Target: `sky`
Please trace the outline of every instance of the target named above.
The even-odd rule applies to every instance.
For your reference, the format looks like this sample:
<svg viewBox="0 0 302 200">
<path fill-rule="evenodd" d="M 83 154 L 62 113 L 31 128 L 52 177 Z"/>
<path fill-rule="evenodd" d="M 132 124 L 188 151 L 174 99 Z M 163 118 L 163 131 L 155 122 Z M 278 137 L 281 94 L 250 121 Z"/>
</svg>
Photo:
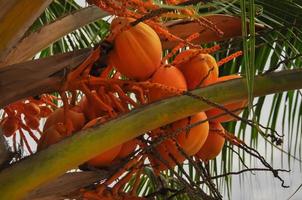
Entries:
<svg viewBox="0 0 302 200">
<path fill-rule="evenodd" d="M 79 5 L 84 6 L 86 5 L 86 1 L 84 0 L 75 0 Z"/>
</svg>

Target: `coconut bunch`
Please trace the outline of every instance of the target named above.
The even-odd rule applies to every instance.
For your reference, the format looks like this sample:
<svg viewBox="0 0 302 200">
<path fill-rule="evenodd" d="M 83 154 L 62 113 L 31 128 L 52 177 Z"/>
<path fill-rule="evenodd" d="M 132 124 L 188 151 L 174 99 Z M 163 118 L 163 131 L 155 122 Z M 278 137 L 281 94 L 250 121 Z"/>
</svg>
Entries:
<svg viewBox="0 0 302 200">
<path fill-rule="evenodd" d="M 156 31 L 146 24 L 142 22 L 132 28 L 130 24 L 135 19 L 127 18 L 115 18 L 112 23 L 111 30 L 117 29 L 122 30 L 116 36 L 113 42 L 114 47 L 112 51 L 109 55 L 109 63 L 127 79 L 138 82 L 148 82 L 159 87 L 150 87 L 146 94 L 149 104 L 175 95 L 180 95 L 184 92 L 207 86 L 232 79 L 240 78 L 240 76 L 234 75 L 219 77 L 219 72 L 218 65 L 214 57 L 206 53 L 205 49 L 193 48 L 180 52 L 171 63 L 167 62 L 162 56 L 162 49 L 161 42 Z M 218 108 L 213 108 L 208 110 L 178 121 L 159 129 L 151 131 L 150 135 L 152 139 L 156 140 L 156 138 L 180 129 L 185 129 L 192 124 L 203 120 L 204 122 L 187 131 L 182 131 L 174 138 L 169 138 L 156 146 L 156 150 L 171 168 L 177 163 L 169 158 L 171 154 L 180 164 L 186 159 L 179 150 L 180 147 L 188 156 L 196 155 L 205 161 L 213 159 L 218 155 L 222 148 L 224 143 L 224 130 L 220 123 L 235 120 L 234 117 L 228 114 L 223 115 L 224 111 Z M 246 105 L 246 101 L 241 101 L 237 102 L 231 102 L 223 107 L 230 111 L 237 111 L 233 114 L 239 114 L 244 106 Z M 151 163 L 159 169 L 159 171 L 167 168 L 154 156 L 149 155 Z M 124 30 L 120 27 L 130 27 Z"/>
</svg>

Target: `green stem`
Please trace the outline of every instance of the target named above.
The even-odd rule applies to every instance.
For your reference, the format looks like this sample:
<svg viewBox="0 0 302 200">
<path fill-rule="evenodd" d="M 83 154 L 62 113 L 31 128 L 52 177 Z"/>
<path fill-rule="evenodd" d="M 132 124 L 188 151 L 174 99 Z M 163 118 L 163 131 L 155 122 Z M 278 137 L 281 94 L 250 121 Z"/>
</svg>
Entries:
<svg viewBox="0 0 302 200">
<path fill-rule="evenodd" d="M 117 145 L 127 141 L 144 133 L 145 132 L 199 112 L 208 109 L 209 105 L 196 99 L 186 96 L 180 96 L 158 102 L 133 111 L 98 127 L 79 132 L 71 137 L 56 144 L 47 149 L 25 159 L 0 172 L 0 199 L 21 199 L 28 193 L 40 185 L 49 181 L 63 174 L 68 170 L 76 167 L 91 158 Z M 261 96 L 295 89 L 302 88 L 302 69 L 297 70 L 291 70 L 274 73 L 263 76 L 257 76 L 255 79 L 254 96 Z M 194 95 L 199 95 L 221 104 L 235 100 L 247 99 L 246 82 L 244 79 L 236 79 L 193 91 Z"/>
</svg>

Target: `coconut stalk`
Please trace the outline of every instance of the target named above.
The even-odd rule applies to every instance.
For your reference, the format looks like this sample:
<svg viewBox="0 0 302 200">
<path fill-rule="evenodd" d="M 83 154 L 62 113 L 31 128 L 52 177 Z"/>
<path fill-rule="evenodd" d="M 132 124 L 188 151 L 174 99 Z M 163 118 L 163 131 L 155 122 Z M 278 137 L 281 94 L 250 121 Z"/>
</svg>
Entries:
<svg viewBox="0 0 302 200">
<path fill-rule="evenodd" d="M 68 170 L 74 168 L 97 155 L 134 138 L 149 130 L 151 130 L 188 116 L 192 115 L 209 108 L 210 106 L 204 102 L 188 96 L 184 95 L 164 100 L 142 107 L 100 126 L 93 128 L 81 131 L 62 141 L 15 164 L 10 167 L 3 170 L 0 174 L 0 194 L 3 199 L 20 199 L 25 197 L 28 193 L 44 183 L 46 183 L 63 174 Z M 302 69 L 296 70 L 288 70 L 255 77 L 254 97 L 291 90 L 302 88 L 302 84 L 301 80 L 302 74 Z M 247 98 L 246 83 L 246 79 L 236 79 L 192 91 L 193 95 L 198 95 L 220 104 L 224 104 L 234 100 L 242 100 Z"/>
</svg>

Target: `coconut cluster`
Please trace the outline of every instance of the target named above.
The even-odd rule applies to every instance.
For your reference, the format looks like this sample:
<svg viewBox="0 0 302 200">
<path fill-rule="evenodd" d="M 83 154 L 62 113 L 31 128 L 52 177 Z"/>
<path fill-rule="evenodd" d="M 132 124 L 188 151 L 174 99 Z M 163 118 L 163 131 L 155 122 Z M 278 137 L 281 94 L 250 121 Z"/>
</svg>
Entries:
<svg viewBox="0 0 302 200">
<path fill-rule="evenodd" d="M 184 91 L 191 90 L 231 79 L 241 78 L 235 75 L 219 77 L 219 71 L 217 63 L 214 57 L 209 54 L 198 53 L 199 49 L 191 49 L 183 51 L 176 56 L 173 63 L 179 63 L 174 66 L 168 63 L 162 64 L 162 48 L 160 39 L 155 31 L 145 23 L 141 23 L 122 31 L 116 35 L 114 42 L 114 49 L 110 55 L 110 63 L 120 72 L 129 79 L 137 81 L 148 81 L 152 83 L 160 84 L 168 88 L 173 88 L 180 91 Z M 159 137 L 167 132 L 175 131 L 178 129 L 183 129 L 191 124 L 200 121 L 206 121 L 187 131 L 182 131 L 175 139 L 167 139 L 156 147 L 163 159 L 167 161 L 171 168 L 176 164 L 170 157 L 171 154 L 180 163 L 186 159 L 179 151 L 179 147 L 189 156 L 195 155 L 205 161 L 215 158 L 220 152 L 224 144 L 224 130 L 220 123 L 235 120 L 231 115 L 227 114 L 214 118 L 224 112 L 218 108 L 213 108 L 208 110 L 170 124 L 169 130 L 161 131 L 154 131 L 153 138 Z M 163 89 L 149 89 L 148 98 L 149 103 L 173 96 L 173 94 L 169 93 Z M 236 110 L 235 114 L 240 114 L 240 109 L 246 105 L 246 101 L 238 101 L 223 106 L 230 111 Z M 118 29 L 122 26 L 133 21 L 133 19 L 125 18 L 117 18 L 112 23 L 112 30 Z M 151 162 L 161 170 L 167 168 L 157 159 L 151 156 Z M 211 120 L 207 121 L 208 117 Z"/>
<path fill-rule="evenodd" d="M 70 105 L 58 109 L 49 115 L 44 126 L 42 136 L 38 143 L 38 150 L 42 150 L 82 129 L 87 129 L 97 124 L 104 123 L 120 114 L 131 111 L 131 106 L 137 106 L 137 98 L 141 104 L 152 103 L 173 96 L 182 94 L 182 92 L 204 87 L 220 82 L 241 77 L 235 75 L 219 77 L 218 65 L 214 57 L 209 54 L 200 53 L 199 49 L 192 48 L 181 52 L 174 59 L 173 63 L 163 63 L 161 41 L 156 31 L 146 24 L 142 22 L 134 26 L 129 25 L 135 19 L 127 18 L 117 18 L 112 21 L 111 27 L 113 48 L 108 54 L 108 71 L 100 76 L 108 81 L 113 80 L 113 85 L 108 84 L 89 86 L 81 85 L 84 95 L 76 105 Z M 172 133 L 181 130 L 176 137 L 168 137 L 153 148 L 160 154 L 161 160 L 152 152 L 147 155 L 153 168 L 159 172 L 168 168 L 172 168 L 178 163 L 182 163 L 185 159 L 185 154 L 189 156 L 195 156 L 205 161 L 213 159 L 218 155 L 223 147 L 225 131 L 220 123 L 235 120 L 230 114 L 221 115 L 225 112 L 217 108 L 213 108 L 204 112 L 200 112 L 192 116 L 179 120 L 168 125 L 148 132 L 150 140 L 155 141 Z M 86 164 L 97 167 L 106 167 L 132 154 L 140 144 L 136 138 L 125 143 L 115 147 L 89 160 Z M 236 115 L 245 106 L 246 101 L 232 102 L 223 106 L 230 111 L 236 110 Z M 203 122 L 192 128 L 187 127 L 198 122 Z M 149 85 L 148 89 L 138 87 L 141 85 Z M 128 93 L 138 94 L 132 98 Z M 126 80 L 127 84 L 116 84 Z"/>
</svg>

